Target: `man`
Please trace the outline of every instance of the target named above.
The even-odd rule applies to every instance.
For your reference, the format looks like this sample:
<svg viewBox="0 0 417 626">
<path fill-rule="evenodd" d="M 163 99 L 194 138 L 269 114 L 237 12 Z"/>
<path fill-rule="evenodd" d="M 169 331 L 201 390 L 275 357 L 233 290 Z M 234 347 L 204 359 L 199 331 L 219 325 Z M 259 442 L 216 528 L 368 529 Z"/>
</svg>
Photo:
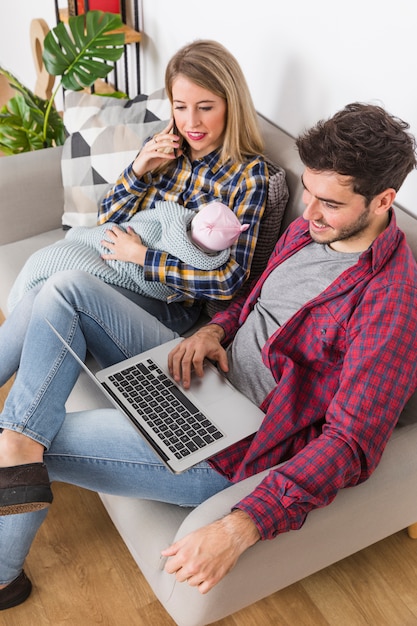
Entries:
<svg viewBox="0 0 417 626">
<path fill-rule="evenodd" d="M 214 359 L 230 381 L 261 406 L 266 415 L 258 432 L 181 475 L 173 475 L 154 457 L 130 424 L 116 411 L 110 411 L 104 420 L 103 411 L 86 411 L 71 415 L 57 428 L 58 403 L 36 424 L 47 449 L 43 458 L 51 479 L 71 482 L 95 490 L 193 505 L 233 483 L 272 467 L 267 477 L 224 518 L 193 532 L 163 551 L 166 571 L 206 593 L 225 576 L 248 546 L 301 526 L 310 510 L 330 504 L 339 489 L 365 481 L 376 467 L 406 401 L 417 386 L 417 267 L 402 232 L 397 227 L 392 206 L 397 192 L 409 172 L 416 166 L 415 139 L 406 131 L 408 125 L 375 106 L 354 103 L 299 137 L 296 144 L 305 167 L 303 176 L 305 211 L 281 237 L 264 273 L 247 298 L 243 297 L 174 349 L 169 356 L 169 366 L 174 378 L 188 388 L 192 368 L 202 377 L 204 358 Z M 122 311 L 117 310 L 118 323 L 109 333 L 103 319 L 108 313 L 115 314 L 110 295 L 91 316 L 93 293 L 68 286 L 66 275 L 48 280 L 31 314 L 35 320 L 25 341 L 28 347 L 42 331 L 45 314 L 72 329 L 79 354 L 87 346 L 94 355 L 116 361 L 122 346 L 128 342 L 130 350 L 144 349 L 176 336 L 150 315 L 131 309 L 128 300 Z M 31 590 L 22 568 L 25 556 L 44 515 L 43 510 L 3 518 L 0 533 L 0 609 L 23 602 Z M 72 359 L 63 359 L 54 370 L 54 382 L 63 403 L 78 373 Z M 31 444 L 31 438 L 9 430 L 7 454 L 15 453 L 17 440 Z M 6 467 L 0 478 L 7 493 L 6 479 L 15 469 Z M 54 361 L 57 347 L 49 340 L 48 347 Z M 28 498 L 21 506 L 33 506 Z M 136 314 L 137 322 L 127 324 Z"/>
<path fill-rule="evenodd" d="M 202 377 L 204 358 L 214 359 L 234 384 L 260 403 L 267 416 L 257 434 L 210 461 L 234 482 L 287 460 L 283 469 L 273 470 L 254 492 L 237 504 L 234 513 L 182 540 L 163 553 L 170 558 L 165 569 L 204 592 L 217 583 L 236 561 L 240 554 L 259 539 L 267 539 L 302 525 L 309 510 L 331 503 L 339 489 L 365 481 L 375 468 L 406 401 L 417 385 L 415 350 L 417 343 L 417 267 L 402 233 L 397 229 L 392 204 L 405 177 L 415 166 L 414 140 L 404 133 L 405 125 L 377 107 L 352 103 L 327 122 L 322 122 L 296 140 L 305 169 L 303 176 L 305 212 L 281 238 L 265 272 L 245 302 L 241 300 L 181 344 L 170 354 L 170 369 L 177 380 L 189 385 L 191 367 Z"/>
</svg>

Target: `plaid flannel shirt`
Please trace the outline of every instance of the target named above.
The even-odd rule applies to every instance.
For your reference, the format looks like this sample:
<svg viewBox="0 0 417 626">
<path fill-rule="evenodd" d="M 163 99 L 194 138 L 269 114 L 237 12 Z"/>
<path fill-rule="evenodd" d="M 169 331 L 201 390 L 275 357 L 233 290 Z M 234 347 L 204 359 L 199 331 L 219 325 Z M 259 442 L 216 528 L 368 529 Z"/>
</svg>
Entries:
<svg viewBox="0 0 417 626">
<path fill-rule="evenodd" d="M 211 459 L 212 465 L 234 482 L 269 468 L 273 468 L 254 491 L 235 505 L 251 516 L 264 540 L 283 532 L 301 527 L 309 511 L 329 504 L 341 488 L 355 485 L 367 479 L 375 469 L 405 404 L 417 385 L 417 266 L 403 234 L 397 227 L 393 212 L 389 226 L 361 256 L 357 264 L 343 272 L 327 289 L 305 305 L 269 338 L 262 350 L 263 359 L 274 375 L 276 386 L 261 405 L 266 415 L 260 428 L 254 436 L 236 444 Z M 311 241 L 306 221 L 299 217 L 280 239 L 264 273 L 246 300 L 240 299 L 213 318 L 212 323 L 221 324 L 226 334 L 225 343 L 231 341 L 255 304 L 266 277 L 284 260 Z"/>
<path fill-rule="evenodd" d="M 152 208 L 157 200 L 168 200 L 177 202 L 190 209 L 198 210 L 202 205 L 214 200 L 221 201 L 232 209 L 242 224 L 249 224 L 249 228 L 241 234 L 237 243 L 232 246 L 229 260 L 217 269 L 208 271 L 199 270 L 164 252 L 148 249 L 145 259 L 144 274 L 146 280 L 164 283 L 178 292 L 168 300 L 186 300 L 191 302 L 195 299 L 218 300 L 228 301 L 248 277 L 259 231 L 259 226 L 266 204 L 268 177 L 267 166 L 262 158 L 256 156 L 243 164 L 228 162 L 222 165 L 219 160 L 220 154 L 219 148 L 206 156 L 193 162 L 185 155 L 177 159 L 172 169 L 161 173 L 147 173 L 140 180 L 135 176 L 131 163 L 104 198 L 99 209 L 98 223 L 110 221 L 118 223 L 129 219 L 140 210 Z"/>
</svg>

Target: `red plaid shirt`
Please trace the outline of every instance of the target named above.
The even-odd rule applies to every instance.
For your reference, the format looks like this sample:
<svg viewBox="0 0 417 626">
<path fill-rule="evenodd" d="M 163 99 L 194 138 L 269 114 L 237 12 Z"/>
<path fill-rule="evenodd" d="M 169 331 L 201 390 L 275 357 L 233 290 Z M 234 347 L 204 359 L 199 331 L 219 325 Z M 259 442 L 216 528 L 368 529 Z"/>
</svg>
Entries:
<svg viewBox="0 0 417 626">
<path fill-rule="evenodd" d="M 269 338 L 262 350 L 263 361 L 272 371 L 277 385 L 260 406 L 266 415 L 260 428 L 255 435 L 236 444 L 211 459 L 211 464 L 234 483 L 269 468 L 273 468 L 255 490 L 235 506 L 251 515 L 263 539 L 273 538 L 280 533 L 301 527 L 309 511 L 329 504 L 341 488 L 355 485 L 367 479 L 379 463 L 383 451 L 407 400 L 417 386 L 417 265 L 393 214 L 389 226 L 361 256 L 357 264 L 342 273 L 327 289 L 304 306 Z M 242 299 L 214 317 L 212 322 L 222 326 L 226 334 L 225 343 L 230 342 L 253 308 L 266 278 L 274 268 L 311 241 L 306 221 L 299 217 L 280 239 L 264 273 L 246 300 Z M 272 467 L 285 461 L 280 467 Z"/>
</svg>

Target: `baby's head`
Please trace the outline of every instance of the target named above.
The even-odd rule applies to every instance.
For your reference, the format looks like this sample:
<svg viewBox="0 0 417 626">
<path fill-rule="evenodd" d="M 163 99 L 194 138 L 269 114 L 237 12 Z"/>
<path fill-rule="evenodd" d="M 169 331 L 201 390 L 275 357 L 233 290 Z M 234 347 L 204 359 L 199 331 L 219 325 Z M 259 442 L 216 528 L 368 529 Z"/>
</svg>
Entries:
<svg viewBox="0 0 417 626">
<path fill-rule="evenodd" d="M 211 252 L 215 252 L 223 250 L 235 243 L 241 233 L 249 228 L 249 224 L 242 225 L 232 210 L 226 205 L 217 201 L 213 201 L 202 207 L 191 221 L 191 238 L 193 242 L 204 250 Z"/>
</svg>

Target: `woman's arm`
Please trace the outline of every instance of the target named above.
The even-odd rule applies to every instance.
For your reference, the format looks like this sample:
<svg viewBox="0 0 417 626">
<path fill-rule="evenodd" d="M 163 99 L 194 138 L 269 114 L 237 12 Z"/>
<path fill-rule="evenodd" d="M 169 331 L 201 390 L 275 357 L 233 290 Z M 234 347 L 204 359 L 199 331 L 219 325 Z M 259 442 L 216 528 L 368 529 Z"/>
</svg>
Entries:
<svg viewBox="0 0 417 626">
<path fill-rule="evenodd" d="M 162 131 L 145 141 L 141 149 L 133 161 L 124 171 L 116 182 L 105 195 L 98 210 L 98 223 L 102 224 L 108 221 L 112 221 L 118 223 L 129 220 L 134 214 L 143 209 L 152 208 L 158 196 L 158 185 L 153 181 L 160 181 L 161 176 L 152 174 L 164 163 L 177 160 L 179 143 L 177 135 L 172 134 L 173 119 Z M 181 169 L 177 162 L 177 167 L 170 171 L 173 188 L 177 188 L 182 178 L 178 175 Z"/>
</svg>

